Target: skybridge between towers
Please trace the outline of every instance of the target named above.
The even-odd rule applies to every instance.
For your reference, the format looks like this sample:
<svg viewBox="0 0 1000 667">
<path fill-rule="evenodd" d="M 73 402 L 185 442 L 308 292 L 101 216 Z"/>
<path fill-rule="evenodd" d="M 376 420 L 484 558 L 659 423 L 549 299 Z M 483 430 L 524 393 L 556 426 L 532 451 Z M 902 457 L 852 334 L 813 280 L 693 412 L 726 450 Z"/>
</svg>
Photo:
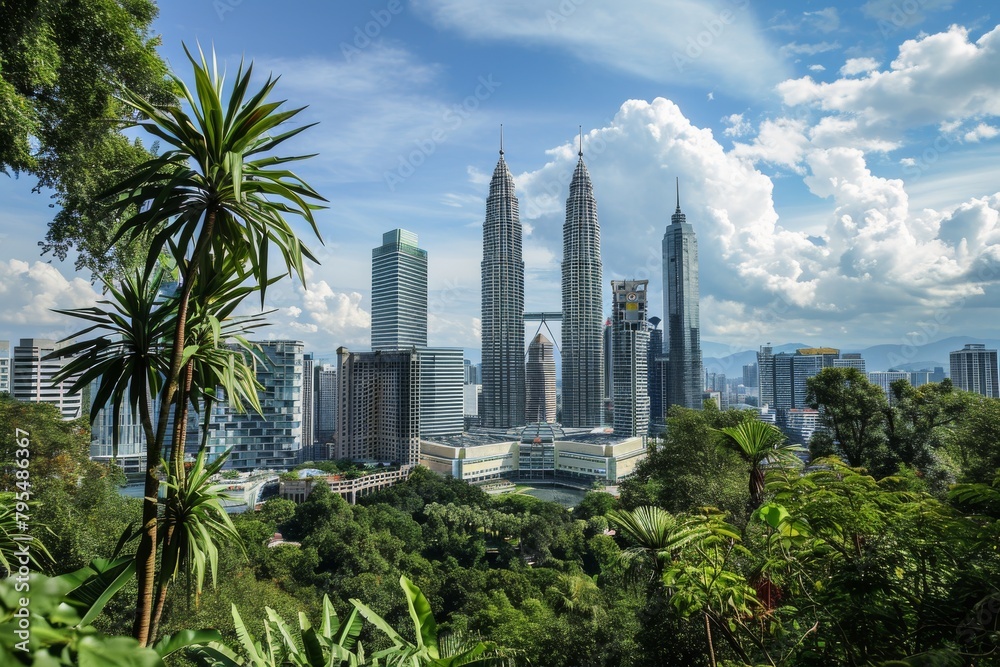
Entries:
<svg viewBox="0 0 1000 667">
<path fill-rule="evenodd" d="M 562 312 L 525 312 L 523 318 L 525 322 L 540 322 L 535 332 L 536 336 L 540 332 L 543 325 L 545 326 L 552 338 L 557 351 L 561 352 L 560 345 L 554 341 L 557 340 L 551 329 L 548 325 L 548 322 L 562 322 Z M 527 351 L 525 354 L 527 358 Z"/>
</svg>

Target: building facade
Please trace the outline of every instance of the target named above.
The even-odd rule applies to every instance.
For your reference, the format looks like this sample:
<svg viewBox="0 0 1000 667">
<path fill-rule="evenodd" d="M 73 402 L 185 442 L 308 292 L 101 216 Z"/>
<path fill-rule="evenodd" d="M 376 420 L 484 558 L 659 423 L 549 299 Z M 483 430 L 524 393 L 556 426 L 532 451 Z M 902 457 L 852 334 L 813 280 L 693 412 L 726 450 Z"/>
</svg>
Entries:
<svg viewBox="0 0 1000 667">
<path fill-rule="evenodd" d="M 69 362 L 69 358 L 45 358 L 49 355 L 63 348 L 66 344 L 47 339 L 30 339 L 20 339 L 20 344 L 14 347 L 11 367 L 10 382 L 11 394 L 17 400 L 29 402 L 46 403 L 54 406 L 59 410 L 63 420 L 72 420 L 82 416 L 82 397 L 80 393 L 70 393 L 70 389 L 76 378 L 69 378 L 58 383 L 53 383 L 54 376 Z"/>
<path fill-rule="evenodd" d="M 257 392 L 262 411 L 258 413 L 246 405 L 246 412 L 238 412 L 224 400 L 212 406 L 208 437 L 208 458 L 212 460 L 228 449 L 232 451 L 224 467 L 244 471 L 260 468 L 285 469 L 298 465 L 309 448 L 303 440 L 303 415 L 306 408 L 303 399 L 304 342 L 289 340 L 258 341 L 262 363 L 257 365 L 257 381 L 264 387 Z M 197 443 L 189 442 L 186 451 L 197 451 Z"/>
<path fill-rule="evenodd" d="M 306 457 L 314 460 L 327 458 L 324 453 L 315 450 L 315 403 L 314 380 L 314 358 L 312 353 L 303 353 L 302 380 L 303 384 L 302 391 L 303 416 L 302 421 L 302 440 L 304 450 L 310 450 Z"/>
<path fill-rule="evenodd" d="M 562 425 L 569 427 L 596 427 L 603 422 L 604 377 L 603 372 L 603 305 L 600 230 L 592 182 L 582 158 L 582 137 L 579 158 L 570 185 L 563 231 L 561 366 L 562 382 Z"/>
<path fill-rule="evenodd" d="M 662 242 L 664 316 L 666 320 L 665 334 L 668 357 L 667 380 L 668 403 L 695 409 L 701 409 L 703 387 L 702 358 L 700 340 L 699 282 L 698 275 L 698 246 L 693 227 L 688 223 L 679 205 L 679 189 L 678 185 L 677 205 Z"/>
<path fill-rule="evenodd" d="M 898 380 L 904 380 L 912 384 L 911 379 L 911 373 L 907 371 L 874 371 L 867 373 L 867 377 L 870 382 L 879 386 L 885 392 L 887 399 L 891 404 L 892 400 L 892 392 L 891 387 L 892 383 Z"/>
<path fill-rule="evenodd" d="M 647 322 L 647 280 L 612 281 L 612 342 L 614 391 L 613 396 L 613 418 L 614 432 L 617 437 L 645 436 L 648 432 L 650 411 L 647 381 L 647 362 L 649 342 L 649 334 Z"/>
<path fill-rule="evenodd" d="M 314 437 L 316 441 L 324 445 L 331 442 L 335 433 L 337 403 L 336 368 L 335 364 L 316 364 L 314 368 L 314 375 L 313 386 L 315 409 L 314 414 Z"/>
<path fill-rule="evenodd" d="M 0 340 L 0 393 L 11 393 L 11 375 L 12 365 L 10 345 L 9 341 L 4 340 Z"/>
<path fill-rule="evenodd" d="M 417 349 L 368 352 L 351 352 L 342 346 L 337 350 L 338 364 L 337 380 L 338 414 L 333 458 L 346 458 L 354 461 L 394 463 L 404 466 L 416 465 L 419 457 L 420 409 L 420 364 Z"/>
<path fill-rule="evenodd" d="M 637 466 L 648 454 L 645 435 L 623 438 L 613 434 L 592 433 L 585 429 L 565 430 L 556 425 L 543 423 L 530 425 L 513 433 L 466 434 L 461 437 L 421 442 L 421 464 L 438 473 L 474 483 L 503 479 L 522 481 L 561 481 L 580 486 L 588 486 L 593 483 L 616 484 L 631 475 Z"/>
<path fill-rule="evenodd" d="M 418 238 L 416 234 L 402 229 L 395 229 L 383 234 L 383 244 L 372 251 L 372 314 L 371 345 L 373 350 L 388 350 L 415 346 L 424 348 L 427 344 L 427 308 L 428 298 L 427 275 L 428 265 L 427 252 L 417 246 Z"/>
<path fill-rule="evenodd" d="M 447 435 L 460 434 L 464 427 L 464 377 L 463 350 L 459 348 L 416 348 L 419 365 L 420 437 L 433 437 Z"/>
<path fill-rule="evenodd" d="M 557 409 L 555 363 L 553 342 L 539 332 L 528 347 L 526 366 L 526 419 L 527 423 L 544 422 L 555 422 Z"/>
<path fill-rule="evenodd" d="M 490 183 L 483 232 L 483 259 L 481 265 L 482 291 L 482 315 L 481 319 L 483 406 L 481 422 L 486 428 L 509 428 L 525 424 L 524 309 L 524 264 L 522 256 L 522 230 L 513 178 L 506 164 L 501 145 L 500 156 Z"/>
<path fill-rule="evenodd" d="M 998 385 L 998 362 L 997 349 L 986 349 L 985 344 L 965 344 L 962 350 L 950 352 L 950 375 L 953 385 L 957 388 L 995 398 L 1000 397 L 1000 385 Z"/>
<path fill-rule="evenodd" d="M 658 327 L 661 320 L 657 317 L 652 317 L 649 321 L 652 326 L 647 357 L 647 386 L 650 403 L 650 426 L 665 424 L 666 414 L 666 357 L 663 351 L 663 330 Z"/>
</svg>

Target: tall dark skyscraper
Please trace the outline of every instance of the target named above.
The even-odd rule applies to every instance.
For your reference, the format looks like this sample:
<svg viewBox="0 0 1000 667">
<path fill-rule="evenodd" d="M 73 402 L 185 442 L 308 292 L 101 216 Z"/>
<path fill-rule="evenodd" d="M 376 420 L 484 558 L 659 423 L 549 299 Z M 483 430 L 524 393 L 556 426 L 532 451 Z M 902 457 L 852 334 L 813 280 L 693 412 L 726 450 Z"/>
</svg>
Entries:
<svg viewBox="0 0 1000 667">
<path fill-rule="evenodd" d="M 593 188 L 583 157 L 581 136 L 579 159 L 571 181 L 564 226 L 564 255 L 562 265 L 562 425 L 570 427 L 593 427 L 602 424 L 604 388 L 602 273 L 600 231 Z"/>
<path fill-rule="evenodd" d="M 505 162 L 501 136 L 500 157 L 491 180 L 483 231 L 482 290 L 482 395 L 483 399 L 482 426 L 489 428 L 507 428 L 525 425 L 524 264 L 522 257 L 522 232 L 513 178 Z"/>
<path fill-rule="evenodd" d="M 702 358 L 700 344 L 698 260 L 697 242 L 694 231 L 679 207 L 679 181 L 677 192 L 677 206 L 662 242 L 664 312 L 666 320 L 666 348 L 669 358 L 667 370 L 667 399 L 669 403 L 695 409 L 702 408 L 703 381 Z"/>
</svg>

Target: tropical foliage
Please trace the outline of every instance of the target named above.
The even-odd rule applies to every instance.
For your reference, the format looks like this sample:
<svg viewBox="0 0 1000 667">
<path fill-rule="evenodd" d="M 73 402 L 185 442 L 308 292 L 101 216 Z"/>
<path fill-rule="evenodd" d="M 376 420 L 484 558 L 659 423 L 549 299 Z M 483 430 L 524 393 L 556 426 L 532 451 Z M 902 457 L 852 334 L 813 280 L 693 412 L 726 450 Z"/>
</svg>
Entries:
<svg viewBox="0 0 1000 667">
<path fill-rule="evenodd" d="M 187 108 L 176 102 L 159 106 L 127 88 L 122 97 L 141 119 L 137 123 L 169 149 L 144 163 L 104 195 L 113 214 L 123 218 L 114 239 L 149 245 L 144 271 L 118 285 L 108 284 L 111 309 L 96 308 L 69 312 L 91 323 L 80 335 L 98 331 L 119 334 L 111 343 L 102 336 L 75 343 L 70 350 L 82 355 L 64 370 L 63 378 L 77 376 L 77 389 L 100 377 L 94 410 L 111 403 L 116 414 L 124 407 L 139 412 L 144 427 L 147 454 L 142 529 L 136 554 L 138 593 L 134 635 L 145 646 L 154 639 L 169 580 L 178 572 L 187 554 L 200 582 L 205 562 L 214 563 L 214 535 L 200 528 L 191 532 L 177 521 L 196 517 L 181 510 L 184 493 L 197 494 L 186 484 L 184 462 L 189 409 L 209 411 L 220 390 L 237 409 L 245 402 L 259 411 L 251 348 L 244 335 L 257 320 L 234 319 L 234 311 L 247 295 L 259 292 L 262 306 L 266 289 L 273 281 L 269 259 L 274 248 L 287 272 L 304 278 L 303 258 L 313 259 L 286 220 L 287 214 L 304 218 L 318 234 L 313 212 L 322 198 L 284 165 L 309 156 L 278 157 L 271 151 L 306 127 L 274 132 L 302 109 L 281 110 L 282 103 L 267 100 L 277 80 L 269 78 L 259 90 L 250 92 L 252 67 L 239 68 L 228 97 L 215 63 L 188 54 L 194 68 L 195 94 L 176 76 L 171 77 Z M 162 256 L 175 268 L 181 282 L 172 294 L 160 294 L 159 273 Z M 161 459 L 165 454 L 171 482 L 167 485 L 166 518 L 161 535 L 158 508 Z M 156 574 L 157 550 L 163 542 L 166 573 Z M 156 415 L 148 405 L 154 395 L 159 401 Z M 175 420 L 172 434 L 167 434 L 171 413 Z"/>
</svg>

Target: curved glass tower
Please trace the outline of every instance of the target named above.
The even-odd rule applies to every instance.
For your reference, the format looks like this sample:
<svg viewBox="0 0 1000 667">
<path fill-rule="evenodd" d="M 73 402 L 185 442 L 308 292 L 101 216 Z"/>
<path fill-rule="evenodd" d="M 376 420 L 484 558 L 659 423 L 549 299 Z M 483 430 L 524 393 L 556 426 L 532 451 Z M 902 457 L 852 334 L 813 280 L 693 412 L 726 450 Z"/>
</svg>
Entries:
<svg viewBox="0 0 1000 667">
<path fill-rule="evenodd" d="M 482 384 L 483 408 L 482 425 L 487 428 L 509 428 L 525 424 L 524 263 L 522 257 L 522 232 L 513 178 L 505 162 L 501 141 L 500 157 L 491 180 L 483 229 L 482 292 Z"/>
<path fill-rule="evenodd" d="M 602 274 L 600 231 L 592 183 L 583 159 L 582 138 L 579 159 L 571 181 L 564 226 L 564 253 L 562 265 L 562 424 L 568 427 L 592 427 L 601 425 L 603 413 L 604 377 Z"/>
</svg>

